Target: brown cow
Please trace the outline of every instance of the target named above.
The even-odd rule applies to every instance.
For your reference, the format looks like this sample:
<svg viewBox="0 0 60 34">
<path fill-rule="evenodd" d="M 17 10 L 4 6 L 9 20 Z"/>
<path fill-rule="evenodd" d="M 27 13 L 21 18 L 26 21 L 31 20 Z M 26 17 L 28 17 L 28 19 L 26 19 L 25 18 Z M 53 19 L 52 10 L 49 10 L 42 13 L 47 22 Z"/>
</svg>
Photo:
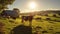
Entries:
<svg viewBox="0 0 60 34">
<path fill-rule="evenodd" d="M 33 18 L 33 16 L 22 16 L 22 22 L 24 24 L 23 22 L 25 21 L 29 21 L 30 22 L 30 26 L 31 26 Z"/>
</svg>

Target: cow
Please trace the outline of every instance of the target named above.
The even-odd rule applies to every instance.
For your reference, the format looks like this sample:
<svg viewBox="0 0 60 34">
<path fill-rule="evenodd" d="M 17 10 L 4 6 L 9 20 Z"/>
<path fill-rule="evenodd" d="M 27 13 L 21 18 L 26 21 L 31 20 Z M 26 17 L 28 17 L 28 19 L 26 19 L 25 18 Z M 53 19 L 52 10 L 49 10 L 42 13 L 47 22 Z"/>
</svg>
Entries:
<svg viewBox="0 0 60 34">
<path fill-rule="evenodd" d="M 24 25 L 24 21 L 29 21 L 30 23 L 30 27 L 33 19 L 33 16 L 22 16 L 22 22 Z"/>
<path fill-rule="evenodd" d="M 39 17 L 41 18 L 37 17 L 39 18 L 35 18 L 35 20 L 41 20 L 43 18 Z"/>
<path fill-rule="evenodd" d="M 41 32 L 44 33 L 42 34 L 47 33 L 49 32 L 45 30 Z"/>
<path fill-rule="evenodd" d="M 56 14 L 53 14 L 53 17 L 57 17 Z"/>
<path fill-rule="evenodd" d="M 46 20 L 51 20 L 51 19 L 47 17 Z"/>
</svg>

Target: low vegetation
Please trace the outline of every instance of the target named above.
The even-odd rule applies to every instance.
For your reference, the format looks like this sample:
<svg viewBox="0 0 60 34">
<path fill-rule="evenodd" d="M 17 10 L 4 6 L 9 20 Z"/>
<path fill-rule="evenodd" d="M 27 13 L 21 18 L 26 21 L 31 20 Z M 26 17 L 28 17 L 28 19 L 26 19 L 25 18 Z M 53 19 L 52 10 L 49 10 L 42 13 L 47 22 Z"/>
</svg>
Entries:
<svg viewBox="0 0 60 34">
<path fill-rule="evenodd" d="M 45 33 L 45 34 L 56 34 L 59 33 L 60 34 L 60 15 L 57 15 L 57 14 L 56 15 L 53 15 L 53 14 L 48 14 L 48 16 L 47 15 L 44 15 L 44 16 L 35 15 L 33 21 L 32 21 L 32 32 L 34 34 L 36 31 L 39 31 L 41 34 Z M 0 23 L 4 24 L 4 25 L 2 25 L 3 28 L 5 29 L 3 31 L 5 34 L 10 34 L 11 31 L 14 27 L 21 25 L 22 23 L 21 23 L 21 17 L 16 19 L 16 20 L 10 18 L 10 19 L 7 19 L 7 18 L 2 18 L 2 17 L 0 17 Z M 25 26 L 29 26 L 29 22 L 27 21 L 24 22 L 25 24 L 24 24 Z M 1 26 L 1 25 L 0 26 Z"/>
</svg>

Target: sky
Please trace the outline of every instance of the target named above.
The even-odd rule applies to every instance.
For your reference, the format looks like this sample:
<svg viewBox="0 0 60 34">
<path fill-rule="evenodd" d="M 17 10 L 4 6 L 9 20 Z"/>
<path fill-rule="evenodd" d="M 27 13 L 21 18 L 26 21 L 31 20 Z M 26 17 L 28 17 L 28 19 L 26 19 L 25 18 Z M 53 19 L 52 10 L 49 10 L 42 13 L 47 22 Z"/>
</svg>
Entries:
<svg viewBox="0 0 60 34">
<path fill-rule="evenodd" d="M 60 10 L 60 0 L 15 0 L 15 2 L 11 5 L 8 6 L 9 10 L 12 10 L 13 8 L 17 8 L 22 12 L 20 13 L 31 12 L 35 11 L 48 10 L 56 10 L 54 9 L 58 10 L 56 9 Z M 34 2 L 36 6 L 34 9 L 30 8 L 30 6 L 29 6 L 31 2 Z"/>
</svg>

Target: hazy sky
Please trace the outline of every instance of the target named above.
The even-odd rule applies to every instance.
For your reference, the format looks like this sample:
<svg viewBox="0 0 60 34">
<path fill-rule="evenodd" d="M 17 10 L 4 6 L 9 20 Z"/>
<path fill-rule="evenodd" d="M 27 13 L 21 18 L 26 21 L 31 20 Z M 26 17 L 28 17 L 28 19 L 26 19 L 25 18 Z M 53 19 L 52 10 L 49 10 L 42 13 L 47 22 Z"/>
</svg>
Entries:
<svg viewBox="0 0 60 34">
<path fill-rule="evenodd" d="M 60 9 L 60 0 L 15 0 L 15 2 L 11 5 L 7 6 L 10 8 L 8 9 L 19 8 L 21 12 L 28 12 L 41 10 L 54 9 Z M 36 6 L 34 9 L 30 9 L 28 5 L 29 5 L 29 2 L 35 2 Z"/>
</svg>

